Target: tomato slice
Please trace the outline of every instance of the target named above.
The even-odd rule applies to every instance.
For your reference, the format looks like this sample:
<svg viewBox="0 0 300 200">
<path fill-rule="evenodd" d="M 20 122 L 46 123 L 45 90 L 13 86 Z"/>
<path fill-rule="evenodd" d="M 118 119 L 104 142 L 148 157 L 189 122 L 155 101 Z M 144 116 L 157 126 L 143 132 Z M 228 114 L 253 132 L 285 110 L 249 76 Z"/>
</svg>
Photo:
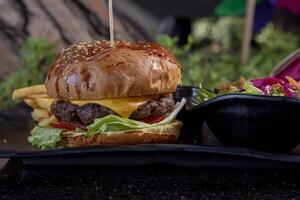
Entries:
<svg viewBox="0 0 300 200">
<path fill-rule="evenodd" d="M 53 123 L 49 125 L 54 128 L 56 128 L 65 129 L 71 131 L 75 130 L 76 128 L 76 126 L 71 124 L 59 123 Z"/>
<path fill-rule="evenodd" d="M 162 121 L 164 118 L 165 120 L 165 115 L 161 115 L 159 116 L 150 117 L 140 120 L 143 122 L 153 124 L 151 123 L 156 123 Z"/>
</svg>

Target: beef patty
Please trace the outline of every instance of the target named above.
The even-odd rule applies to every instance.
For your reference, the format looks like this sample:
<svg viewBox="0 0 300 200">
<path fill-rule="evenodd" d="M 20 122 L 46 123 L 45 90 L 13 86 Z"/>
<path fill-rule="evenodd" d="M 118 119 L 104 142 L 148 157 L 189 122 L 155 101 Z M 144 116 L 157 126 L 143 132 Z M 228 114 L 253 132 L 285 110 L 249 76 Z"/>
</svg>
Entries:
<svg viewBox="0 0 300 200">
<path fill-rule="evenodd" d="M 119 115 L 108 108 L 104 106 L 92 103 L 91 104 L 87 104 L 83 106 L 78 106 L 70 103 L 70 102 L 62 100 L 58 100 L 52 104 L 50 108 L 52 114 L 56 117 L 62 122 L 67 123 L 71 123 L 88 125 L 94 122 L 94 119 L 104 117 L 108 115 Z M 136 111 L 131 114 L 130 119 L 139 120 L 150 117 L 162 115 L 173 111 L 175 106 L 174 98 L 170 97 L 161 97 L 161 98 L 150 100 L 146 103 L 138 107 Z"/>
</svg>

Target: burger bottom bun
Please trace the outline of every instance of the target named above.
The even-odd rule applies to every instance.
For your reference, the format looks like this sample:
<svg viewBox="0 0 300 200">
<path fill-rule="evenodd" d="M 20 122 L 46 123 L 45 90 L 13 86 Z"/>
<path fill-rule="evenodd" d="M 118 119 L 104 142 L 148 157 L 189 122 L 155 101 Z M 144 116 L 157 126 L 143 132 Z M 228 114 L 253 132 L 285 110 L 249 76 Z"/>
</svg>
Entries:
<svg viewBox="0 0 300 200">
<path fill-rule="evenodd" d="M 160 143 L 175 143 L 179 137 L 180 131 L 182 124 L 180 121 L 176 120 L 169 124 L 156 127 L 154 127 L 133 131 L 112 132 L 108 132 L 97 134 L 91 137 L 85 137 L 84 135 L 76 136 L 72 136 L 72 132 L 67 132 L 71 135 L 63 137 L 62 146 L 73 147 L 77 147 L 97 145 L 135 145 L 139 144 Z"/>
</svg>

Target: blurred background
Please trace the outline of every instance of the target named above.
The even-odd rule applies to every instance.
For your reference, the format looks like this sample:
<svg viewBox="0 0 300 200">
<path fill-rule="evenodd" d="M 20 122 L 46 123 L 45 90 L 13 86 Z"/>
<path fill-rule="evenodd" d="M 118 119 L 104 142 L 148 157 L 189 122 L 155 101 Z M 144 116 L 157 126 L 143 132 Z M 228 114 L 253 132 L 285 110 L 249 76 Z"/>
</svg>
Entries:
<svg viewBox="0 0 300 200">
<path fill-rule="evenodd" d="M 202 0 L 114 0 L 115 30 L 115 38 L 133 41 L 138 40 L 148 40 L 157 42 L 171 50 L 175 55 L 182 66 L 182 79 L 184 85 L 198 85 L 201 81 L 207 88 L 213 88 L 222 80 L 235 80 L 242 76 L 249 78 L 257 78 L 269 75 L 274 67 L 284 58 L 300 46 L 300 0 L 256 0 L 250 44 L 248 63 L 241 64 L 241 50 L 244 33 L 246 6 L 246 0 L 212 0 L 208 1 Z M 10 99 L 12 91 L 16 88 L 42 83 L 45 75 L 55 56 L 65 46 L 75 42 L 105 39 L 109 39 L 109 30 L 107 0 L 13 0 L 0 0 L 0 108 L 11 106 L 12 102 Z"/>
</svg>

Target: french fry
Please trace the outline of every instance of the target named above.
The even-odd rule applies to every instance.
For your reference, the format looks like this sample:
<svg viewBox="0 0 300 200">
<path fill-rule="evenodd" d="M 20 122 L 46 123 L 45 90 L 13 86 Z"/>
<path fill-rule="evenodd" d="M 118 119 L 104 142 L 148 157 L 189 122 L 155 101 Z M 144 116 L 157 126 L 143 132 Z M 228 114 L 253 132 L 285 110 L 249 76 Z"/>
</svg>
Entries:
<svg viewBox="0 0 300 200">
<path fill-rule="evenodd" d="M 56 117 L 53 115 L 51 115 L 51 117 L 44 119 L 43 119 L 37 124 L 40 126 L 49 126 L 50 124 L 58 121 Z"/>
<path fill-rule="evenodd" d="M 39 98 L 51 98 L 46 94 L 30 94 L 32 95 L 28 95 L 26 98 L 34 99 Z"/>
<path fill-rule="evenodd" d="M 44 84 L 40 85 L 37 85 L 29 87 L 28 87 L 17 89 L 13 92 L 12 99 L 15 100 L 24 98 L 30 95 L 37 94 L 46 94 L 46 89 Z"/>
<path fill-rule="evenodd" d="M 50 118 L 43 119 L 37 124 L 40 126 L 45 127 L 50 125 L 50 124 L 58 121 L 56 117 L 53 115 L 49 117 Z M 37 126 L 36 126 L 31 130 L 31 134 L 33 134 L 37 128 Z"/>
<path fill-rule="evenodd" d="M 48 110 L 44 109 L 34 109 L 32 113 L 31 114 L 32 117 L 34 121 L 41 121 L 43 119 L 49 118 L 50 116 L 50 112 L 49 114 Z"/>
<path fill-rule="evenodd" d="M 27 105 L 33 108 L 40 108 L 40 107 L 34 99 L 25 98 L 24 101 Z"/>
<path fill-rule="evenodd" d="M 36 130 L 37 129 L 39 128 L 36 126 L 31 130 L 31 135 L 33 135 L 33 134 Z"/>
<path fill-rule="evenodd" d="M 49 98 L 36 98 L 35 101 L 36 102 L 38 106 L 49 111 L 50 111 L 50 107 L 54 100 L 55 99 Z"/>
</svg>

